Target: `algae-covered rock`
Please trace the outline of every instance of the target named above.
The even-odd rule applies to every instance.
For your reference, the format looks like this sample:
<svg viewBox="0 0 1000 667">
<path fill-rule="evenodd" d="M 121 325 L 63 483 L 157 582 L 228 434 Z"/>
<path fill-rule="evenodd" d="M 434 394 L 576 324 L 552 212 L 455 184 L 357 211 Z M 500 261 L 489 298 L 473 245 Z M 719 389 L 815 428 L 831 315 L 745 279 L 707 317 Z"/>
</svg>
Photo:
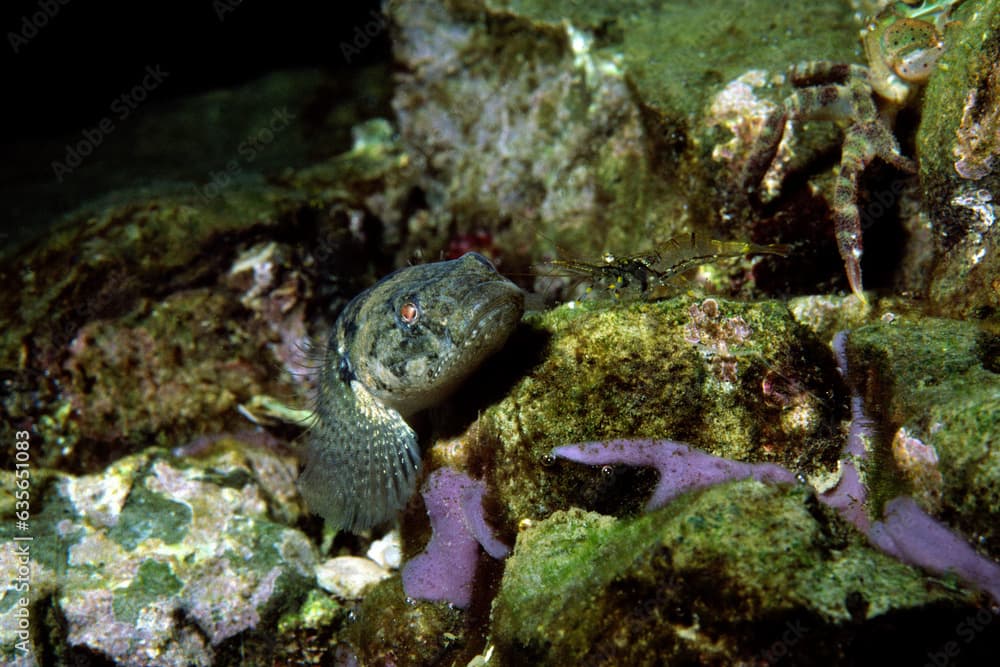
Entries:
<svg viewBox="0 0 1000 667">
<path fill-rule="evenodd" d="M 364 664 L 392 664 L 428 667 L 435 665 L 463 665 L 476 653 L 483 642 L 483 636 L 469 632 L 468 619 L 462 612 L 445 604 L 417 603 L 406 598 L 398 576 L 379 583 L 366 597 L 358 612 L 357 622 L 349 629 L 347 636 L 351 649 Z"/>
<path fill-rule="evenodd" d="M 225 440 L 201 458 L 176 459 L 154 449 L 120 460 L 100 473 L 82 476 L 54 476 L 46 494 L 35 499 L 38 509 L 31 520 L 32 598 L 32 638 L 37 656 L 53 651 L 69 659 L 73 654 L 95 653 L 122 665 L 209 665 L 226 658 L 236 642 L 242 647 L 258 645 L 259 650 L 275 650 L 271 628 L 281 614 L 294 607 L 315 584 L 316 550 L 303 533 L 276 522 L 271 516 L 294 516 L 298 511 L 282 506 L 294 502 L 295 461 L 244 442 Z M 3 532 L 5 554 L 11 545 L 13 520 L 7 520 Z M 10 590 L 2 601 L 3 615 L 16 612 Z M 4 617 L 4 647 L 11 647 L 8 619 Z M 51 614 L 39 613 L 51 606 Z"/>
<path fill-rule="evenodd" d="M 490 234 L 499 247 L 535 258 L 541 246 L 552 247 L 550 239 L 592 253 L 594 243 L 616 245 L 647 232 L 654 220 L 674 218 L 680 209 L 671 211 L 652 199 L 657 180 L 645 148 L 639 112 L 625 79 L 620 54 L 596 44 L 593 34 L 575 27 L 571 11 L 552 21 L 536 20 L 514 8 L 491 7 L 489 2 L 465 1 L 390 2 L 387 10 L 394 24 L 394 56 L 408 72 L 399 82 L 392 102 L 399 118 L 401 139 L 416 162 L 420 187 L 425 191 L 431 219 L 415 231 L 424 244 L 443 246 L 448 233 L 468 234 L 480 229 Z"/>
<path fill-rule="evenodd" d="M 513 268 L 555 254 L 557 244 L 582 257 L 598 257 L 604 252 L 639 253 L 692 229 L 710 234 L 807 241 L 809 253 L 778 284 L 821 275 L 812 243 L 816 237 L 831 236 L 822 199 L 804 187 L 766 225 L 748 209 L 745 193 L 736 200 L 725 195 L 739 176 L 754 134 L 785 93 L 779 85 L 787 68 L 804 59 L 855 60 L 858 24 L 845 3 L 676 3 L 642 1 L 569 3 L 528 0 L 451 0 L 389 3 L 394 56 L 404 70 L 393 99 L 403 143 L 414 160 L 421 189 L 426 193 L 429 221 L 411 228 L 419 242 L 443 248 L 448 234 L 481 231 L 495 242 Z M 757 87 L 747 96 L 716 102 L 729 84 L 750 77 Z M 835 132 L 821 129 L 804 154 L 814 157 L 837 141 Z"/>
<path fill-rule="evenodd" d="M 535 664 L 539 665 L 772 664 L 784 659 L 795 665 L 868 664 L 890 656 L 901 664 L 922 664 L 928 649 L 952 641 L 956 624 L 979 617 L 979 631 L 997 622 L 986 609 L 977 610 L 974 597 L 870 549 L 848 526 L 821 508 L 808 489 L 768 486 L 747 480 L 687 496 L 660 510 L 637 519 L 619 520 L 578 510 L 557 513 L 522 532 L 507 566 L 493 609 L 492 640 L 501 664 Z M 963 664 L 972 664 L 1000 648 L 1000 633 L 975 635 L 976 643 L 963 645 Z"/>
<path fill-rule="evenodd" d="M 949 46 L 927 88 L 922 120 L 917 137 L 924 205 L 933 223 L 939 257 L 933 273 L 930 296 L 935 307 L 944 315 L 988 317 L 1000 311 L 1000 258 L 1000 226 L 995 224 L 1000 204 L 1000 33 L 1000 1 L 985 1 L 960 3 L 948 34 Z"/>
<path fill-rule="evenodd" d="M 1000 364 L 997 359 L 998 339 L 970 323 L 939 319 L 926 319 L 916 322 L 867 325 L 849 333 L 847 347 L 851 377 L 863 394 L 869 415 L 876 420 L 874 461 L 875 495 L 883 501 L 901 493 L 912 493 L 925 509 L 963 531 L 968 538 L 994 558 L 1000 557 L 1000 430 Z"/>
<path fill-rule="evenodd" d="M 212 432 L 239 427 L 234 415 L 236 405 L 262 393 L 289 392 L 289 388 L 276 381 L 263 365 L 253 363 L 259 354 L 254 340 L 240 335 L 245 329 L 245 312 L 239 303 L 223 294 L 204 289 L 173 294 L 152 308 L 146 308 L 113 322 L 99 321 L 86 324 L 77 334 L 64 367 L 67 374 L 64 396 L 74 408 L 79 436 L 91 441 L 152 440 L 162 445 L 204 429 Z"/>
<path fill-rule="evenodd" d="M 283 658 L 289 662 L 304 664 L 315 664 L 335 646 L 334 633 L 342 628 L 350 611 L 320 589 L 311 589 L 299 608 L 290 610 L 280 618 L 276 630 L 276 636 L 280 638 L 280 642 L 273 652 L 266 646 L 263 654 L 273 653 L 276 662 Z M 245 653 L 233 662 L 245 662 L 247 658 Z"/>
<path fill-rule="evenodd" d="M 0 342 L 0 433 L 12 440 L 12 430 L 31 423 L 46 446 L 33 451 L 34 464 L 91 472 L 152 442 L 169 447 L 207 433 L 245 429 L 247 421 L 236 409 L 259 393 L 305 402 L 303 350 L 311 347 L 310 324 L 330 322 L 330 311 L 375 279 L 375 267 L 390 253 L 374 243 L 397 237 L 404 160 L 384 121 L 373 121 L 358 129 L 354 150 L 308 169 L 290 171 L 274 184 L 233 183 L 208 197 L 173 187 L 145 192 L 118 193 L 69 213 L 48 235 L 20 249 L 0 266 L 0 278 L 9 288 L 0 292 L 0 308 L 7 326 Z M 10 452 L 3 451 L 0 460 L 10 462 Z"/>
<path fill-rule="evenodd" d="M 753 304 L 683 297 L 654 303 L 615 304 L 591 302 L 571 304 L 526 318 L 526 327 L 511 341 L 494 368 L 520 368 L 519 376 L 503 399 L 485 411 L 468 443 L 473 471 L 482 470 L 498 501 L 499 521 L 509 527 L 578 504 L 617 514 L 636 510 L 643 503 L 655 478 L 650 471 L 591 470 L 552 460 L 552 448 L 571 443 L 622 438 L 670 439 L 687 443 L 712 454 L 741 461 L 777 463 L 808 476 L 822 477 L 834 470 L 842 442 L 841 421 L 845 416 L 845 395 L 829 349 L 795 321 L 784 306 L 773 301 Z"/>
</svg>

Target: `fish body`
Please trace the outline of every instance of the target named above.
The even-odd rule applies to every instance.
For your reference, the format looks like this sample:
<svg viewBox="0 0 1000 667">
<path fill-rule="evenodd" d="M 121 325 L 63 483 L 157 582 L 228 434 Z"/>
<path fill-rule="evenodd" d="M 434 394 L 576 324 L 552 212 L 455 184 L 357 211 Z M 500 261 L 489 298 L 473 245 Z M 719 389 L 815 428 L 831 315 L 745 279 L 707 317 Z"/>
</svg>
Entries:
<svg viewBox="0 0 1000 667">
<path fill-rule="evenodd" d="M 498 273 L 484 256 L 469 252 L 458 259 L 403 268 L 391 274 L 354 298 L 341 312 L 331 333 L 320 373 L 314 425 L 309 434 L 305 454 L 306 465 L 299 479 L 299 488 L 310 508 L 338 528 L 356 531 L 386 521 L 404 506 L 414 491 L 420 467 L 420 453 L 416 435 L 404 418 L 442 401 L 487 358 L 501 348 L 524 314 L 523 291 Z"/>
</svg>

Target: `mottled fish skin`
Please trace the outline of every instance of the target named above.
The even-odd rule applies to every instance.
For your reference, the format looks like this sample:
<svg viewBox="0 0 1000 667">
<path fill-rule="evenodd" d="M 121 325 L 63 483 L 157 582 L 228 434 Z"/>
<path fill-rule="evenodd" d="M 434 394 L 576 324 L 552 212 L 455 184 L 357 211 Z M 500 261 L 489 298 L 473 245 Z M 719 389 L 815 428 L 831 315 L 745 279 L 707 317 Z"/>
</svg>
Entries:
<svg viewBox="0 0 1000 667">
<path fill-rule="evenodd" d="M 331 334 L 320 375 L 315 424 L 309 436 L 299 487 L 309 507 L 337 528 L 358 531 L 391 518 L 413 495 L 420 466 L 420 453 L 415 433 L 403 418 L 441 401 L 487 358 L 502 346 L 523 315 L 523 291 L 498 273 L 490 262 L 479 253 L 467 253 L 458 259 L 409 267 L 396 271 L 353 299 L 339 316 Z"/>
</svg>

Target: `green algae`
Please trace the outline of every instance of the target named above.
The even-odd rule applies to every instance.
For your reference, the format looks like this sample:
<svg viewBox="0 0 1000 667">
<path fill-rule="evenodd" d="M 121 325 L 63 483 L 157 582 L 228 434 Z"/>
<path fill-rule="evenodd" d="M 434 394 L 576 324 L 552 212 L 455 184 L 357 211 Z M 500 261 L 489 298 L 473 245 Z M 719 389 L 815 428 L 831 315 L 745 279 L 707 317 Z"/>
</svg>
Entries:
<svg viewBox="0 0 1000 667">
<path fill-rule="evenodd" d="M 112 607 L 116 620 L 135 625 L 143 608 L 163 597 L 169 597 L 181 590 L 183 584 L 174 574 L 170 564 L 146 558 L 140 565 L 135 577 L 126 588 L 116 590 Z"/>
<path fill-rule="evenodd" d="M 1000 241 L 995 223 L 997 194 L 1000 190 L 1000 165 L 995 164 L 995 154 L 1000 144 L 1000 119 L 996 99 L 1000 82 L 997 63 L 1000 58 L 1000 1 L 984 0 L 980 2 L 963 2 L 957 8 L 946 36 L 947 49 L 926 89 L 922 118 L 916 137 L 924 208 L 932 221 L 936 234 L 937 258 L 928 295 L 935 311 L 942 315 L 992 320 L 995 328 L 1000 308 L 1000 293 L 997 281 Z M 959 172 L 960 157 L 969 158 L 975 152 L 982 161 L 993 155 L 993 168 L 982 167 L 977 179 Z"/>
<path fill-rule="evenodd" d="M 984 0 L 979 2 L 960 2 L 953 15 L 949 30 L 946 34 L 947 48 L 927 86 L 923 104 L 924 114 L 917 136 L 921 174 L 926 194 L 931 194 L 946 181 L 957 182 L 959 177 L 954 171 L 955 155 L 953 151 L 968 91 L 974 89 L 995 62 L 1000 46 L 1000 3 L 995 0 Z"/>
<path fill-rule="evenodd" d="M 653 303 L 584 302 L 525 317 L 525 331 L 509 343 L 498 364 L 504 367 L 537 358 L 535 366 L 524 368 L 504 398 L 483 413 L 479 433 L 486 442 L 474 447 L 475 467 L 483 469 L 502 506 L 500 521 L 510 526 L 525 518 L 538 518 L 575 504 L 617 514 L 638 511 L 656 476 L 648 472 L 623 470 L 607 476 L 585 467 L 551 462 L 551 449 L 571 443 L 622 438 L 673 439 L 722 457 L 756 462 L 771 461 L 808 474 L 825 474 L 835 469 L 842 438 L 839 421 L 846 416 L 843 388 L 828 348 L 792 318 L 786 307 L 776 302 L 750 304 L 720 300 L 702 301 L 681 297 Z"/>
<path fill-rule="evenodd" d="M 520 15 L 556 24 L 563 20 L 598 33 L 600 48 L 615 48 L 624 54 L 628 72 L 644 102 L 660 112 L 680 119 L 702 113 L 712 90 L 753 68 L 781 72 L 807 55 L 811 60 L 854 61 L 857 46 L 856 25 L 848 7 L 822 2 L 786 4 L 762 3 L 736 3 L 719 0 L 704 2 L 667 2 L 644 0 L 591 2 L 570 4 L 548 0 L 490 0 L 489 6 L 506 8 Z"/>
<path fill-rule="evenodd" d="M 366 596 L 357 612 L 357 622 L 349 626 L 346 637 L 356 651 L 361 664 L 382 664 L 388 661 L 418 667 L 445 664 L 464 665 L 479 649 L 483 639 L 467 632 L 466 619 L 462 611 L 443 603 L 415 603 L 407 599 L 399 577 L 392 577 L 377 584 Z"/>
<path fill-rule="evenodd" d="M 32 547 L 31 551 L 32 559 L 52 572 L 61 574 L 67 569 L 66 550 L 86 532 L 75 523 L 80 517 L 73 504 L 57 491 L 57 485 L 51 478 L 42 484 L 36 475 L 36 481 L 41 501 L 39 510 L 32 513 L 31 524 Z M 10 540 L 16 535 L 13 521 L 7 520 L 0 529 L 0 541 Z"/>
<path fill-rule="evenodd" d="M 849 332 L 849 366 L 877 369 L 883 379 L 892 385 L 871 388 L 872 399 L 880 401 L 882 412 L 893 421 L 912 415 L 927 406 L 947 401 L 961 385 L 963 390 L 993 379 L 993 374 L 982 368 L 981 349 L 986 336 L 976 325 L 955 320 L 926 318 L 917 322 L 881 323 L 864 326 Z"/>
<path fill-rule="evenodd" d="M 281 634 L 288 634 L 299 629 L 314 630 L 334 626 L 345 618 L 348 612 L 336 599 L 322 591 L 314 588 L 309 591 L 298 610 L 284 614 L 279 620 L 278 629 Z"/>
<path fill-rule="evenodd" d="M 702 112 L 712 92 L 750 69 L 761 69 L 781 73 L 808 54 L 809 59 L 852 62 L 856 48 L 856 26 L 846 6 L 829 3 L 784 4 L 766 3 L 737 3 L 715 0 L 709 2 L 649 3 L 644 11 L 630 18 L 625 38 L 626 61 L 641 93 L 653 106 L 679 118 Z M 747 48 L 749 42 L 758 48 Z"/>
<path fill-rule="evenodd" d="M 122 509 L 120 519 L 107 535 L 127 550 L 134 550 L 141 542 L 153 538 L 161 540 L 166 544 L 176 544 L 185 538 L 192 522 L 192 510 L 188 505 L 171 500 L 160 494 L 151 491 L 141 484 L 132 487 L 128 500 Z"/>
<path fill-rule="evenodd" d="M 946 518 L 993 555 L 1000 554 L 1000 493 L 1000 451 L 994 444 L 1000 436 L 1000 380 L 990 356 L 997 339 L 974 324 L 960 321 L 929 318 L 918 321 L 868 325 L 850 333 L 847 346 L 851 375 L 865 397 L 868 413 L 880 422 L 871 466 L 875 505 L 905 491 L 924 498 L 925 508 Z M 892 444 L 898 432 L 905 427 L 906 433 L 933 448 L 938 460 L 931 470 L 940 473 L 930 488 L 904 483 L 900 478 L 900 461 L 894 459 Z M 928 504 L 927 497 L 941 501 Z"/>
<path fill-rule="evenodd" d="M 942 609 L 972 609 L 971 598 L 944 585 L 930 585 L 919 572 L 867 547 L 860 535 L 821 508 L 806 488 L 784 489 L 749 481 L 725 485 L 683 497 L 665 508 L 636 519 L 619 520 L 578 510 L 557 513 L 520 534 L 494 603 L 492 637 L 503 665 L 529 659 L 534 664 L 657 664 L 670 663 L 731 664 L 761 656 L 793 626 L 801 630 L 785 649 L 800 657 L 825 648 L 830 636 L 840 636 L 846 655 L 856 654 L 851 639 L 864 646 L 865 621 L 873 632 L 882 619 L 893 618 L 903 626 L 891 630 L 900 636 L 924 622 L 920 616 Z"/>
</svg>

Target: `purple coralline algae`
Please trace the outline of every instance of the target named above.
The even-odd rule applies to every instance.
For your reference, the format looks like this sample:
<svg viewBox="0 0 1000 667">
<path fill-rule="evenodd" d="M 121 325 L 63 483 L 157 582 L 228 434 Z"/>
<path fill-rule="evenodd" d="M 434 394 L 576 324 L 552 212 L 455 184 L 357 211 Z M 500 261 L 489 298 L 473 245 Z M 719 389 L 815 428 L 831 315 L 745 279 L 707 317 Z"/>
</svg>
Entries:
<svg viewBox="0 0 1000 667">
<path fill-rule="evenodd" d="M 553 451 L 554 456 L 580 463 L 595 465 L 623 464 L 655 467 L 661 476 L 656 488 L 645 509 L 650 511 L 663 506 L 681 494 L 729 481 L 751 478 L 764 482 L 792 484 L 796 482 L 795 475 L 778 465 L 767 463 L 747 463 L 715 456 L 698 450 L 681 443 L 665 440 L 617 440 L 609 442 L 593 442 L 556 447 Z"/>
<path fill-rule="evenodd" d="M 1000 605 L 1000 566 L 979 554 L 962 538 L 922 510 L 911 497 L 900 496 L 886 503 L 883 521 L 876 521 L 867 535 L 870 541 L 883 551 L 903 561 L 939 575 L 951 572 L 961 579 L 990 594 L 996 602 Z"/>
<path fill-rule="evenodd" d="M 857 467 L 853 461 L 841 460 L 840 465 L 840 477 L 836 485 L 819 496 L 820 501 L 838 512 L 842 517 L 865 534 L 870 528 L 870 522 L 867 511 L 867 492 L 861 480 Z"/>
<path fill-rule="evenodd" d="M 871 440 L 873 421 L 864 413 L 862 396 L 856 392 L 852 392 L 850 400 L 851 419 L 847 442 L 844 449 L 843 454 L 863 459 L 867 458 L 867 443 Z M 848 331 L 840 331 L 835 334 L 831 342 L 831 346 L 835 356 L 840 374 L 847 381 L 848 369 L 847 355 L 846 348 Z"/>
<path fill-rule="evenodd" d="M 1000 605 L 1000 565 L 979 554 L 958 534 L 925 512 L 910 496 L 899 496 L 885 503 L 883 519 L 872 522 L 869 513 L 868 492 L 857 466 L 867 461 L 873 423 L 864 411 L 862 397 L 855 392 L 851 396 L 852 421 L 840 462 L 840 479 L 836 485 L 818 496 L 820 501 L 834 510 L 866 536 L 871 544 L 889 555 L 938 575 L 952 573 L 965 582 L 989 594 Z M 637 439 L 567 445 L 553 449 L 553 455 L 579 463 L 594 465 L 621 464 L 656 468 L 661 479 L 646 506 L 647 512 L 659 508 L 683 493 L 731 481 L 753 478 L 762 482 L 794 484 L 796 476 L 786 468 L 773 464 L 754 464 L 714 456 L 678 442 Z M 842 374 L 848 376 L 846 346 L 848 333 L 840 332 L 833 339 L 832 346 Z"/>
<path fill-rule="evenodd" d="M 430 601 L 446 601 L 458 608 L 467 608 L 471 601 L 480 545 L 492 558 L 501 559 L 508 555 L 510 549 L 495 537 L 484 516 L 482 503 L 486 488 L 485 483 L 450 468 L 440 468 L 430 475 L 422 492 L 433 533 L 425 551 L 406 563 L 402 571 L 403 588 L 408 597 Z"/>
<path fill-rule="evenodd" d="M 978 554 L 958 535 L 925 513 L 907 496 L 898 497 L 886 503 L 884 520 L 871 523 L 867 514 L 867 492 L 852 461 L 841 460 L 841 481 L 818 498 L 859 529 L 873 545 L 888 554 L 938 575 L 951 572 L 964 581 L 990 594 L 1000 605 L 1000 566 Z M 752 478 L 762 482 L 793 484 L 797 478 L 791 471 L 774 464 L 754 464 L 717 457 L 676 442 L 647 440 L 615 440 L 568 445 L 555 448 L 552 455 L 579 463 L 594 465 L 621 464 L 656 468 L 661 476 L 656 488 L 646 507 L 646 512 L 658 509 L 681 494 L 727 482 Z"/>
<path fill-rule="evenodd" d="M 841 478 L 836 487 L 821 495 L 819 499 L 834 509 L 866 535 L 872 544 L 889 555 L 938 575 L 951 571 L 961 579 L 988 593 L 1000 604 L 1000 566 L 979 554 L 959 535 L 929 515 L 910 496 L 899 496 L 885 503 L 882 520 L 871 523 L 867 509 L 867 490 L 860 477 L 854 460 L 868 461 L 868 445 L 872 438 L 873 421 L 864 413 L 862 396 L 855 391 L 851 392 L 851 424 L 841 463 Z M 846 349 L 848 332 L 842 331 L 833 336 L 832 345 L 841 374 L 848 380 L 849 370 Z M 922 442 L 910 443 L 909 449 L 925 448 Z M 923 455 L 928 458 L 932 455 L 936 463 L 936 454 L 931 450 Z M 904 439 L 907 433 L 901 429 Z"/>
</svg>

